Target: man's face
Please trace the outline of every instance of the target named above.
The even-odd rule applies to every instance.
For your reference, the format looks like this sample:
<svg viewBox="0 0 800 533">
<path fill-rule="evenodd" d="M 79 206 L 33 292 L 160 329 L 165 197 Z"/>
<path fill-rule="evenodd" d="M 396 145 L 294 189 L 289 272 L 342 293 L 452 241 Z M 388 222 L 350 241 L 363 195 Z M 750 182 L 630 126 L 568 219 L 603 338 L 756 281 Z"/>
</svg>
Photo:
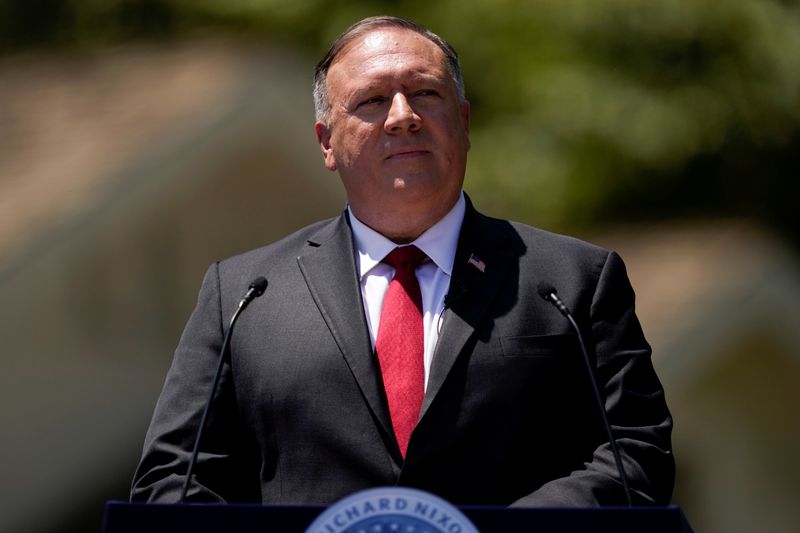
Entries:
<svg viewBox="0 0 800 533">
<path fill-rule="evenodd" d="M 351 209 L 363 221 L 385 235 L 399 241 L 412 239 L 446 214 L 455 203 L 462 187 L 468 148 L 469 103 L 459 101 L 454 82 L 445 65 L 445 55 L 435 43 L 412 31 L 400 28 L 385 27 L 375 29 L 348 44 L 330 67 L 327 77 L 330 110 L 326 124 L 318 122 L 315 126 L 327 169 L 339 172 L 347 193 Z"/>
</svg>

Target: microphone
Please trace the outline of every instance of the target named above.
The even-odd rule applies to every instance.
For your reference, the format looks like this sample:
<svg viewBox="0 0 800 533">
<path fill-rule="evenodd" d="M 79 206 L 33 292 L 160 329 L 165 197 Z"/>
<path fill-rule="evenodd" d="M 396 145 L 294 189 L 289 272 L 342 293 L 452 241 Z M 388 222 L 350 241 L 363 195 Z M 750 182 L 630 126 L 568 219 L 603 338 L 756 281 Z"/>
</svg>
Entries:
<svg viewBox="0 0 800 533">
<path fill-rule="evenodd" d="M 218 357 L 218 363 L 212 386 L 207 400 L 204 409 L 196 437 L 192 454 L 188 467 L 185 480 L 179 501 L 179 503 L 183 503 L 186 498 L 191 480 L 193 470 L 197 460 L 201 440 L 207 420 L 208 415 L 214 395 L 218 386 L 224 364 L 225 354 L 229 347 L 232 334 L 235 324 L 243 310 L 248 306 L 251 301 L 263 294 L 267 287 L 267 280 L 263 277 L 258 277 L 251 282 L 246 293 L 240 301 L 232 317 L 221 348 Z"/>
<path fill-rule="evenodd" d="M 443 306 L 438 318 L 437 327 L 437 333 L 440 333 L 444 318 L 446 313 L 454 303 L 467 296 L 468 290 L 466 286 L 462 284 L 458 284 L 450 286 L 448 293 L 444 297 Z"/>
<path fill-rule="evenodd" d="M 545 282 L 540 282 L 537 288 L 539 295 L 546 301 L 552 304 L 570 323 L 577 335 L 581 351 L 593 390 L 597 407 L 612 450 L 618 472 L 625 494 L 628 507 L 632 507 L 631 495 L 626 474 L 622 462 L 617 443 L 612 431 L 607 415 L 604 404 L 585 345 L 583 337 L 577 323 L 568 308 L 558 296 L 555 287 Z"/>
<path fill-rule="evenodd" d="M 468 292 L 468 288 L 462 284 L 456 283 L 455 285 L 451 285 L 448 292 L 444 298 L 444 303 L 445 309 L 449 308 L 452 304 L 466 296 Z"/>
<path fill-rule="evenodd" d="M 260 276 L 251 282 L 246 293 L 240 302 L 238 308 L 242 309 L 245 307 L 254 299 L 261 296 L 266 290 L 268 283 L 266 279 Z"/>
</svg>

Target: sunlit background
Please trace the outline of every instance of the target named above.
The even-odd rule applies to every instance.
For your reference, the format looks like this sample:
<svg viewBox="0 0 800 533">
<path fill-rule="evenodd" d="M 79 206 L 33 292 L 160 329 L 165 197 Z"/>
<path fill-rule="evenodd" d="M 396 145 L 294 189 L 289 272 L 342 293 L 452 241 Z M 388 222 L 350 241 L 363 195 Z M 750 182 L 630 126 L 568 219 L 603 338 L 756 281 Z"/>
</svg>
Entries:
<svg viewBox="0 0 800 533">
<path fill-rule="evenodd" d="M 479 210 L 576 235 L 621 252 L 638 295 L 638 307 L 675 419 L 675 451 L 679 468 L 675 497 L 698 532 L 800 531 L 800 258 L 800 3 L 793 0 L 447 0 L 441 1 L 243 0 L 0 0 L 0 336 L 3 340 L 0 403 L 0 531 L 100 531 L 104 500 L 124 499 L 172 353 L 208 263 L 276 239 L 312 221 L 338 214 L 345 202 L 337 176 L 324 171 L 312 127 L 311 79 L 313 66 L 332 38 L 353 22 L 367 15 L 392 14 L 416 19 L 448 39 L 460 53 L 473 112 L 467 190 Z"/>
</svg>

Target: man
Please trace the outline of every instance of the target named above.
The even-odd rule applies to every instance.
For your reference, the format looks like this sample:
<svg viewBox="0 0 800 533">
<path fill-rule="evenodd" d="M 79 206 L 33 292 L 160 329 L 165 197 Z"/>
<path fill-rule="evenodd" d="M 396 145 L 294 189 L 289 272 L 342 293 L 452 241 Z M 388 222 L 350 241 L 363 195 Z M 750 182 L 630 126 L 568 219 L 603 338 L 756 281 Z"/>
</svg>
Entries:
<svg viewBox="0 0 800 533">
<path fill-rule="evenodd" d="M 249 282 L 260 275 L 270 280 L 266 294 L 252 303 L 238 324 L 202 445 L 189 499 L 210 501 L 282 503 L 328 503 L 367 487 L 399 484 L 431 491 L 457 504 L 592 505 L 623 504 L 625 499 L 605 433 L 599 420 L 576 337 L 563 317 L 536 293 L 540 282 L 551 284 L 574 313 L 586 338 L 636 503 L 666 504 L 673 488 L 674 464 L 670 449 L 671 420 L 634 309 L 634 295 L 618 255 L 579 241 L 478 214 L 462 193 L 467 153 L 470 112 L 455 52 L 446 42 L 413 22 L 381 16 L 360 21 L 339 37 L 317 68 L 315 94 L 318 120 L 315 127 L 326 167 L 340 174 L 350 204 L 341 217 L 312 225 L 272 245 L 214 264 L 208 271 L 158 403 L 132 487 L 132 499 L 176 502 L 227 322 Z"/>
</svg>

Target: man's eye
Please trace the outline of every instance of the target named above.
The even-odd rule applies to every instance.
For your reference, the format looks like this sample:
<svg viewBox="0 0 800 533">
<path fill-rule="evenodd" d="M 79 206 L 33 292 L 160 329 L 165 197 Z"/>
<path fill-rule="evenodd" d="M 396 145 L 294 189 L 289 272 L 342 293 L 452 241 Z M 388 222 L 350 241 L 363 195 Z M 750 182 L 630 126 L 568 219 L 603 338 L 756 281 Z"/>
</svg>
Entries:
<svg viewBox="0 0 800 533">
<path fill-rule="evenodd" d="M 381 103 L 385 100 L 382 96 L 373 96 L 371 97 L 366 99 L 362 101 L 357 105 L 361 106 Z"/>
<path fill-rule="evenodd" d="M 421 90 L 414 93 L 415 96 L 438 96 L 438 92 L 436 90 L 430 89 L 423 89 L 425 90 Z"/>
</svg>

